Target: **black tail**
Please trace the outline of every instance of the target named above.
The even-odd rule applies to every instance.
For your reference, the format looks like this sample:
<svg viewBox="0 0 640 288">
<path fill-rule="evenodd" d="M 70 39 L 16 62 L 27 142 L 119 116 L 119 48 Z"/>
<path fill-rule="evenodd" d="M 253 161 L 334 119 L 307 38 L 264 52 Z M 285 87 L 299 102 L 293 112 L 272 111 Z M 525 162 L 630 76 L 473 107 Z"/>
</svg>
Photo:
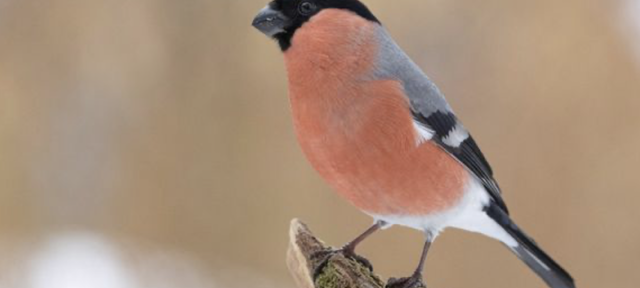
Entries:
<svg viewBox="0 0 640 288">
<path fill-rule="evenodd" d="M 536 243 L 523 232 L 498 205 L 492 204 L 486 208 L 486 213 L 508 233 L 512 237 L 516 240 L 519 245 L 514 247 L 508 247 L 552 288 L 575 288 L 574 280 L 565 270 L 538 247 Z"/>
</svg>

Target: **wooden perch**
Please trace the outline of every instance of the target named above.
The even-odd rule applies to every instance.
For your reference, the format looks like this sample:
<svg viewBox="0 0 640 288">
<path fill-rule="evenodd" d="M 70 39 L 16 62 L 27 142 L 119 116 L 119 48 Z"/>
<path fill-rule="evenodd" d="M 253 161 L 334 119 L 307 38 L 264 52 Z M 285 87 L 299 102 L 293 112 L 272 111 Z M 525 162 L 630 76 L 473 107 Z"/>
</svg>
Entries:
<svg viewBox="0 0 640 288">
<path fill-rule="evenodd" d="M 315 237 L 305 224 L 295 218 L 291 223 L 290 230 L 290 241 L 287 253 L 287 266 L 293 277 L 296 284 L 299 288 L 385 288 L 385 284 L 380 277 L 372 272 L 365 266 L 359 262 L 345 257 L 340 253 L 336 253 L 331 255 L 323 269 L 319 272 L 314 282 L 313 277 L 314 272 L 323 261 L 326 258 L 318 255 L 328 255 L 322 252 L 331 251 L 332 247 L 327 247 L 322 241 Z"/>
</svg>

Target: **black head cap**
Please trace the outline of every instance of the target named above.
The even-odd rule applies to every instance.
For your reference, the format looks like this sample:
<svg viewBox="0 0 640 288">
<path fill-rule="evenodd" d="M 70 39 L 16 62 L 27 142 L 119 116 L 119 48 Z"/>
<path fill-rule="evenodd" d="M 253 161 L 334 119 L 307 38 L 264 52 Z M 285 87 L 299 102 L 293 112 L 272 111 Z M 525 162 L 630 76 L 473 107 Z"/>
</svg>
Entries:
<svg viewBox="0 0 640 288">
<path fill-rule="evenodd" d="M 311 18 L 322 10 L 331 8 L 348 10 L 372 22 L 380 23 L 379 21 L 364 4 L 357 0 L 274 0 L 257 15 L 253 22 L 253 26 L 268 36 L 277 40 L 282 50 L 285 51 L 291 46 L 291 40 L 298 29 Z"/>
</svg>

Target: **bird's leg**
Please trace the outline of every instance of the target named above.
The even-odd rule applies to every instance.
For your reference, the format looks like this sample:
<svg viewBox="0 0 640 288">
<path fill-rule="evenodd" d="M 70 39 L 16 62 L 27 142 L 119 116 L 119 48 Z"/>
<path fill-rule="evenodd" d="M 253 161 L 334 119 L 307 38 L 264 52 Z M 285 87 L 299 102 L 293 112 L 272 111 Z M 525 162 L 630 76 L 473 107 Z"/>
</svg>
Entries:
<svg viewBox="0 0 640 288">
<path fill-rule="evenodd" d="M 322 271 L 326 266 L 329 259 L 335 254 L 340 253 L 346 257 L 358 261 L 370 270 L 373 271 L 373 268 L 370 262 L 366 259 L 356 254 L 355 250 L 358 245 L 367 238 L 374 233 L 379 230 L 387 224 L 386 222 L 379 220 L 381 221 L 376 221 L 373 225 L 360 235 L 353 240 L 344 245 L 342 248 L 322 251 L 319 252 L 314 255 L 314 258 L 321 258 L 318 264 L 314 270 L 313 278 L 316 279 Z"/>
<path fill-rule="evenodd" d="M 382 221 L 376 221 L 373 225 L 360 235 L 353 240 L 349 242 L 340 249 L 339 250 L 345 255 L 349 257 L 356 256 L 355 252 L 355 248 L 363 241 L 371 235 L 386 225 L 386 222 Z"/>
<path fill-rule="evenodd" d="M 425 242 L 421 257 L 418 266 L 414 272 L 410 277 L 402 278 L 398 279 L 394 278 L 390 278 L 385 288 L 411 288 L 426 287 L 422 280 L 423 276 L 423 270 L 427 255 L 434 237 L 433 237 L 431 233 L 427 233 L 427 238 Z"/>
</svg>

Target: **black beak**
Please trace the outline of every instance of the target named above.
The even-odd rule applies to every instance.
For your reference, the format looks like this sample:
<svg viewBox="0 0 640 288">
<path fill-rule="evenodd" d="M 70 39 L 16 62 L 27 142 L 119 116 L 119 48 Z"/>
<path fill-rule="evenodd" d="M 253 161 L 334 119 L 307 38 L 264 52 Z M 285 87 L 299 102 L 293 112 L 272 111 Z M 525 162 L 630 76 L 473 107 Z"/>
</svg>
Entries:
<svg viewBox="0 0 640 288">
<path fill-rule="evenodd" d="M 259 13 L 254 19 L 252 25 L 257 29 L 269 37 L 273 37 L 278 34 L 285 32 L 285 28 L 289 21 L 289 19 L 280 12 L 273 9 L 269 6 L 267 6 L 259 12 Z"/>
</svg>

